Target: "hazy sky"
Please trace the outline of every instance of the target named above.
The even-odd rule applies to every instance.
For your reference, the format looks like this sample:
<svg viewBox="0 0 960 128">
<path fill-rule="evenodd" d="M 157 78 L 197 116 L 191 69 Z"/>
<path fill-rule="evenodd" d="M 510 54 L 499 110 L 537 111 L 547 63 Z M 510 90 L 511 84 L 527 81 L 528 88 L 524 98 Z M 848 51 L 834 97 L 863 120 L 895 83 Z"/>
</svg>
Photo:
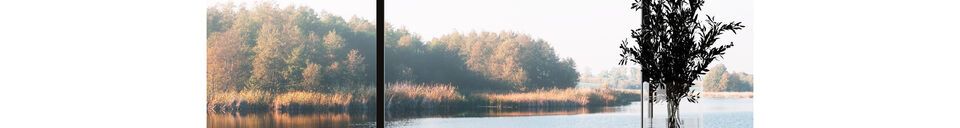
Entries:
<svg viewBox="0 0 960 128">
<path fill-rule="evenodd" d="M 595 72 L 618 66 L 620 51 L 618 47 L 621 41 L 628 37 L 631 29 L 638 28 L 640 19 L 639 13 L 629 8 L 633 0 L 559 0 L 553 1 L 541 0 L 386 0 L 385 17 L 387 22 L 398 27 L 404 27 L 413 32 L 419 34 L 425 41 L 456 31 L 464 32 L 479 31 L 513 31 L 528 34 L 536 38 L 540 38 L 551 44 L 561 57 L 571 57 L 576 61 L 579 71 L 588 66 Z M 735 36 L 731 33 L 724 35 L 718 43 L 728 43 L 732 40 L 735 44 L 719 62 L 724 63 L 731 70 L 753 73 L 753 4 L 751 0 L 724 0 L 720 1 L 707 1 L 702 13 L 714 16 L 720 21 L 729 21 L 734 20 L 743 22 L 747 27 Z"/>
<path fill-rule="evenodd" d="M 318 11 L 318 12 L 322 10 L 330 13 L 336 15 L 340 16 L 347 20 L 352 16 L 357 16 L 366 19 L 371 22 L 376 22 L 376 0 L 277 0 L 272 2 L 274 2 L 284 7 L 291 4 L 296 5 L 308 6 Z M 207 0 L 208 6 L 214 5 L 220 3 L 226 3 L 231 1 L 238 4 L 243 3 L 253 3 L 265 0 Z"/>
</svg>

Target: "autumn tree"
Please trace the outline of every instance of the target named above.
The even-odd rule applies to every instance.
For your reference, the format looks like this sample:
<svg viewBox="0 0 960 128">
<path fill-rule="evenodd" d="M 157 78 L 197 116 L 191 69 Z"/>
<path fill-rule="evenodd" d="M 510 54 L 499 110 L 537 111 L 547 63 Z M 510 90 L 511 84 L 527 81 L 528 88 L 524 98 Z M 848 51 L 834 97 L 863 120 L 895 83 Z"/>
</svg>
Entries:
<svg viewBox="0 0 960 128">
<path fill-rule="evenodd" d="M 238 91 L 246 89 L 266 90 L 270 92 L 276 92 L 296 90 L 317 91 L 331 91 L 329 87 L 347 87 L 351 88 L 371 86 L 375 78 L 376 66 L 369 63 L 376 63 L 375 59 L 363 59 L 376 56 L 376 37 L 375 26 L 367 20 L 355 17 L 347 21 L 340 17 L 324 12 L 318 12 L 308 7 L 298 6 L 280 7 L 276 4 L 263 2 L 247 7 L 238 7 L 230 4 L 213 6 L 207 10 L 208 38 L 207 42 L 208 62 L 208 91 Z"/>
<path fill-rule="evenodd" d="M 704 91 L 711 92 L 753 92 L 753 81 L 752 83 L 753 75 L 743 72 L 736 72 L 728 71 L 724 65 L 718 64 L 709 69 L 710 70 L 704 77 L 700 84 L 704 89 Z"/>
<path fill-rule="evenodd" d="M 207 66 L 208 90 L 237 90 L 243 87 L 246 80 L 250 75 L 247 70 L 251 67 L 248 61 L 250 57 L 245 55 L 249 52 L 249 47 L 244 45 L 246 38 L 242 31 L 230 30 L 231 31 L 216 32 L 209 37 L 210 43 L 208 44 L 207 57 Z"/>
<path fill-rule="evenodd" d="M 363 79 L 365 76 L 366 67 L 364 63 L 363 62 L 365 59 L 359 52 L 358 50 L 351 50 L 348 54 L 344 63 L 346 72 L 344 73 L 343 73 L 347 79 L 345 80 L 348 85 L 354 85 L 359 83 L 363 83 Z"/>
<path fill-rule="evenodd" d="M 303 75 L 303 82 L 301 85 L 305 88 L 322 88 L 321 84 L 323 76 L 323 75 L 321 71 L 322 67 L 318 64 L 317 64 L 312 63 L 307 65 L 303 72 L 302 77 Z"/>
<path fill-rule="evenodd" d="M 709 69 L 710 71 L 705 75 L 701 85 L 704 89 L 704 91 L 711 92 L 720 92 L 724 90 L 725 90 L 727 84 L 723 84 L 727 82 L 725 81 L 721 81 L 727 77 L 728 77 L 728 73 L 726 72 L 726 68 L 723 64 L 719 64 Z"/>
<path fill-rule="evenodd" d="M 280 62 L 281 51 L 280 46 L 282 42 L 280 38 L 280 30 L 274 25 L 268 22 L 260 29 L 259 34 L 256 41 L 257 45 L 253 48 L 254 54 L 252 65 L 253 63 L 252 75 L 248 83 L 252 89 L 269 89 L 274 92 L 282 78 L 279 70 L 285 66 Z"/>
<path fill-rule="evenodd" d="M 343 44 L 344 40 L 341 36 L 339 36 L 335 30 L 331 30 L 323 39 L 324 41 L 323 43 L 326 49 L 325 48 L 326 53 L 325 54 L 328 60 L 335 60 L 337 56 L 336 55 L 339 51 L 339 50 L 343 48 Z"/>
</svg>

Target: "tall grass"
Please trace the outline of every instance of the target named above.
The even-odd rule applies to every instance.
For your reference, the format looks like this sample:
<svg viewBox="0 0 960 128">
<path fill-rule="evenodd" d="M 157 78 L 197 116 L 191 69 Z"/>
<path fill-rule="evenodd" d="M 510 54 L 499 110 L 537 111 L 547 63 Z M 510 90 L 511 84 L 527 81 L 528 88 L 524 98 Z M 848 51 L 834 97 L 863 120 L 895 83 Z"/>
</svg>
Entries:
<svg viewBox="0 0 960 128">
<path fill-rule="evenodd" d="M 327 94 L 314 92 L 307 92 L 298 91 L 294 92 L 289 92 L 278 95 L 273 99 L 271 107 L 275 110 L 294 110 L 317 109 L 323 108 L 334 109 L 346 109 L 353 99 L 353 95 L 344 93 L 331 93 Z"/>
<path fill-rule="evenodd" d="M 460 94 L 456 87 L 448 84 L 413 84 L 406 82 L 388 84 L 385 94 L 387 108 L 427 108 L 450 107 L 478 107 L 483 106 L 506 107 L 572 107 L 593 106 L 616 105 L 626 105 L 633 101 L 638 101 L 641 96 L 640 93 L 630 91 L 606 89 L 580 89 L 576 88 L 558 89 L 542 89 L 526 92 L 494 93 L 474 93 L 467 95 Z"/>
<path fill-rule="evenodd" d="M 232 91 L 210 92 L 208 99 L 208 111 L 262 111 L 271 110 L 292 111 L 331 110 L 345 110 L 352 107 L 358 107 L 365 108 L 374 104 L 376 100 L 376 96 L 375 87 L 371 86 L 353 88 L 347 89 L 347 88 L 321 92 L 306 90 L 275 93 L 254 89 L 247 89 L 240 91 Z"/>
<path fill-rule="evenodd" d="M 389 84 L 385 92 L 386 104 L 387 108 L 400 107 L 427 108 L 431 108 L 447 106 L 453 103 L 462 102 L 465 98 L 457 91 L 456 87 L 446 84 L 411 84 L 406 82 Z"/>
<path fill-rule="evenodd" d="M 529 92 L 493 94 L 480 94 L 479 96 L 487 100 L 491 105 L 500 106 L 586 106 L 590 102 L 587 90 L 577 89 L 550 89 L 548 90 L 537 90 Z"/>
<path fill-rule="evenodd" d="M 477 95 L 481 98 L 486 100 L 491 105 L 502 107 L 548 107 L 546 106 L 561 107 L 588 106 L 615 105 L 623 105 L 640 97 L 640 95 L 630 92 L 607 89 L 587 89 L 570 88 L 566 89 L 541 89 L 529 92 L 505 93 L 498 94 L 492 93 Z"/>
<path fill-rule="evenodd" d="M 209 95 L 208 100 L 208 110 L 233 111 L 243 110 L 260 109 L 267 108 L 272 99 L 273 95 L 265 91 L 259 90 L 244 90 L 242 91 L 214 92 Z"/>
</svg>

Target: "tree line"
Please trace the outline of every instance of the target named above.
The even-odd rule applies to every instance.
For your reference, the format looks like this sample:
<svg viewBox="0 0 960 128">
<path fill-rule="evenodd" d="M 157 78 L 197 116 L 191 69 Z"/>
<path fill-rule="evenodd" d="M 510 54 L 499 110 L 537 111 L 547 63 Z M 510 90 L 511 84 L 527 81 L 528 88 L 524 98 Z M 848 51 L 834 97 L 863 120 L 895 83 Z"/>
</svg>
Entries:
<svg viewBox="0 0 960 128">
<path fill-rule="evenodd" d="M 742 72 L 733 72 L 727 71 L 725 65 L 720 64 L 711 68 L 709 72 L 705 75 L 701 84 L 704 90 L 708 92 L 753 92 L 753 75 Z"/>
<path fill-rule="evenodd" d="M 366 86 L 372 86 L 376 79 L 376 26 L 365 19 L 353 17 L 348 20 L 325 12 L 318 12 L 305 6 L 293 6 L 281 7 L 272 3 L 260 3 L 247 7 L 230 4 L 217 5 L 207 8 L 207 65 L 208 91 L 237 91 L 245 89 L 257 89 L 274 92 L 294 90 L 322 90 Z"/>
<path fill-rule="evenodd" d="M 724 64 L 717 64 L 709 69 L 698 84 L 706 92 L 753 92 L 753 75 L 743 72 L 736 72 L 728 71 Z M 581 73 L 580 81 L 582 82 L 599 84 L 603 87 L 613 88 L 640 89 L 643 84 L 642 84 L 639 67 L 617 67 L 606 70 L 602 70 L 595 74 L 588 72 Z"/>
<path fill-rule="evenodd" d="M 514 32 L 477 32 L 463 33 L 455 32 L 424 42 L 416 35 L 403 28 L 393 28 L 388 24 L 386 29 L 384 58 L 385 64 L 384 70 L 386 82 L 448 83 L 458 87 L 462 91 L 523 91 L 553 88 L 568 88 L 575 87 L 578 81 L 579 75 L 576 70 L 574 61 L 570 58 L 561 58 L 556 55 L 553 48 L 545 41 Z"/>
<path fill-rule="evenodd" d="M 582 72 L 580 78 L 582 83 L 590 83 L 599 84 L 600 87 L 621 89 L 641 89 L 642 83 L 640 73 L 641 72 L 639 67 L 627 67 L 624 66 L 620 67 L 616 67 L 598 72 L 599 73 L 593 74 L 592 72 L 586 71 Z"/>
</svg>

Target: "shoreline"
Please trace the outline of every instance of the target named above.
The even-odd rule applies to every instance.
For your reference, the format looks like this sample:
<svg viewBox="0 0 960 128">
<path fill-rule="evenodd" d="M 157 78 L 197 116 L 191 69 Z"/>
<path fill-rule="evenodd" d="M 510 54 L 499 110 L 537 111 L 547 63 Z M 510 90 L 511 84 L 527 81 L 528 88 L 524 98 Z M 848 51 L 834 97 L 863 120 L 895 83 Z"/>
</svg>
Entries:
<svg viewBox="0 0 960 128">
<path fill-rule="evenodd" d="M 385 105 L 386 110 L 414 110 L 437 109 L 487 108 L 492 109 L 535 108 L 550 108 L 608 106 L 613 106 L 626 105 L 634 101 L 639 101 L 641 96 L 639 92 L 610 89 L 586 89 L 578 88 L 556 89 L 541 89 L 529 91 L 517 92 L 461 92 L 451 85 L 439 84 L 412 84 L 402 83 L 389 86 L 385 98 Z"/>
<path fill-rule="evenodd" d="M 305 91 L 294 91 L 274 93 L 256 90 L 245 90 L 234 92 L 211 92 L 208 97 L 207 102 L 207 111 L 210 112 L 334 112 L 363 111 L 376 110 L 376 97 L 369 94 L 357 94 L 349 92 L 327 92 Z"/>
<path fill-rule="evenodd" d="M 701 96 L 705 98 L 709 98 L 728 99 L 753 99 L 753 92 L 705 92 L 701 93 Z"/>
</svg>

